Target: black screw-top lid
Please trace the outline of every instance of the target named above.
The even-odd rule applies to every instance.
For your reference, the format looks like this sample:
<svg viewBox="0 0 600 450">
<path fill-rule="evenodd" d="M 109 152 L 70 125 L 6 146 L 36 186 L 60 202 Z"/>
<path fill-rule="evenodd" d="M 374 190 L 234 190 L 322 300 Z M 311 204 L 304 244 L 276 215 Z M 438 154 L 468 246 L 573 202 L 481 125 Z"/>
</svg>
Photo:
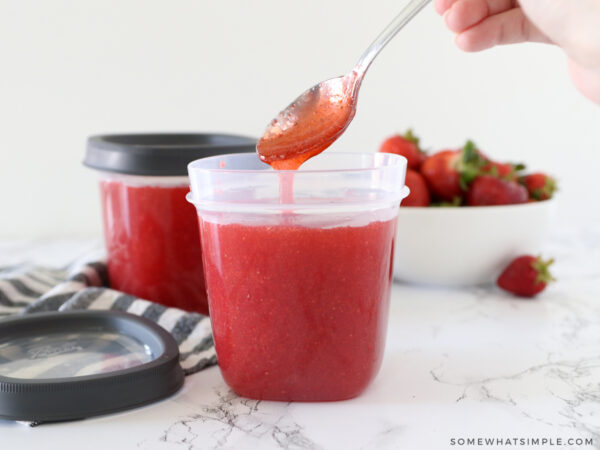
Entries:
<svg viewBox="0 0 600 450">
<path fill-rule="evenodd" d="M 251 152 L 255 151 L 256 142 L 255 138 L 226 134 L 162 133 L 160 134 L 120 134 L 92 136 L 88 139 L 84 165 L 97 170 L 137 175 L 158 176 L 168 176 L 187 175 L 187 166 L 191 161 L 205 157 L 231 153 Z"/>
<path fill-rule="evenodd" d="M 161 327 L 146 319 L 119 311 L 78 311 L 74 312 L 34 314 L 0 321 L 0 418 L 12 420 L 44 422 L 78 419 L 120 411 L 154 402 L 175 393 L 183 384 L 183 372 L 179 362 L 179 349 L 173 337 Z"/>
</svg>

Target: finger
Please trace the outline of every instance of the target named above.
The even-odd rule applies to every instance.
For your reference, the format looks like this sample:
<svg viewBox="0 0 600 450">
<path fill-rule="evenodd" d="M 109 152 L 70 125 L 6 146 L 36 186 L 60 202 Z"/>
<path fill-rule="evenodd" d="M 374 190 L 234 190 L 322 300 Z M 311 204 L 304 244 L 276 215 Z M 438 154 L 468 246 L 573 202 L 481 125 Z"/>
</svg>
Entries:
<svg viewBox="0 0 600 450">
<path fill-rule="evenodd" d="M 438 13 L 438 14 L 442 15 L 458 0 L 434 0 L 434 5 L 435 9 Z"/>
<path fill-rule="evenodd" d="M 513 8 L 514 4 L 513 0 L 456 0 L 448 11 L 445 17 L 445 22 L 449 29 L 455 32 L 461 32 L 485 19 L 486 18 Z"/>
<path fill-rule="evenodd" d="M 483 50 L 494 46 L 524 42 L 528 41 L 533 42 L 551 42 L 538 28 L 534 26 L 524 14 L 520 8 L 516 8 L 505 12 L 491 16 L 480 23 L 464 31 L 457 35 L 455 41 L 458 47 L 465 51 L 473 52 Z"/>
</svg>

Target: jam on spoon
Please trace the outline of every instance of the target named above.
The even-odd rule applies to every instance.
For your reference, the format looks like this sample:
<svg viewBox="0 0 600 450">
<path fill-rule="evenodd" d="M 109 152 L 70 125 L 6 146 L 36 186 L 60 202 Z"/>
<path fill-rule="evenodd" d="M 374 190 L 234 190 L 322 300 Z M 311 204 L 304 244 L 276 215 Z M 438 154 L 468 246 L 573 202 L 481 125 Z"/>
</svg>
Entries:
<svg viewBox="0 0 600 450">
<path fill-rule="evenodd" d="M 257 152 L 261 160 L 271 165 L 275 170 L 295 170 L 308 159 L 320 153 L 332 144 L 346 129 L 355 115 L 359 89 L 365 74 L 374 59 L 388 42 L 431 0 L 411 0 L 399 14 L 383 31 L 369 47 L 349 74 L 319 83 L 303 93 L 285 109 L 268 125 L 257 145 Z"/>
</svg>

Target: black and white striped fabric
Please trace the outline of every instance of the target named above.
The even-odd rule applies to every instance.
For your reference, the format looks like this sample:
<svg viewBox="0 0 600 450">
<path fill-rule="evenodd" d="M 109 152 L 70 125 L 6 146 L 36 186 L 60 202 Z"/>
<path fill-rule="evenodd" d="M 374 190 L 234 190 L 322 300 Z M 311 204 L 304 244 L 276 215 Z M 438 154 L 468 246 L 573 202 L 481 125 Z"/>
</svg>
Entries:
<svg viewBox="0 0 600 450">
<path fill-rule="evenodd" d="M 108 277 L 105 263 L 100 261 L 75 263 L 66 269 L 54 269 L 28 265 L 0 268 L 0 319 L 15 314 L 27 314 L 39 312 L 79 310 L 83 309 L 104 310 L 118 310 L 144 317 L 157 323 L 172 334 L 179 346 L 181 365 L 186 376 L 213 365 L 217 362 L 209 317 L 196 313 L 191 313 L 175 308 L 170 308 L 108 288 Z"/>
</svg>

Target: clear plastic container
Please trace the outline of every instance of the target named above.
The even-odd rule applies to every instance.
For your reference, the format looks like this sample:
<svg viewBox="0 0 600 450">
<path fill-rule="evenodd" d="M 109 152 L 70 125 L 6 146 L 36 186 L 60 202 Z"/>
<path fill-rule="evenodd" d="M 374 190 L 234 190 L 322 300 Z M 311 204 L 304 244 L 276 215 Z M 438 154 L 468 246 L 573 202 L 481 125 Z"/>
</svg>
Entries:
<svg viewBox="0 0 600 450">
<path fill-rule="evenodd" d="M 347 399 L 359 395 L 374 378 L 380 366 L 384 347 L 392 276 L 393 246 L 398 208 L 407 191 L 403 184 L 407 161 L 400 156 L 388 154 L 353 154 L 331 153 L 312 158 L 298 171 L 274 171 L 254 155 L 236 154 L 201 159 L 188 165 L 191 184 L 189 199 L 197 208 L 203 248 L 203 260 L 210 312 L 219 364 L 226 382 L 239 395 L 257 399 L 291 401 L 330 401 Z"/>
</svg>

